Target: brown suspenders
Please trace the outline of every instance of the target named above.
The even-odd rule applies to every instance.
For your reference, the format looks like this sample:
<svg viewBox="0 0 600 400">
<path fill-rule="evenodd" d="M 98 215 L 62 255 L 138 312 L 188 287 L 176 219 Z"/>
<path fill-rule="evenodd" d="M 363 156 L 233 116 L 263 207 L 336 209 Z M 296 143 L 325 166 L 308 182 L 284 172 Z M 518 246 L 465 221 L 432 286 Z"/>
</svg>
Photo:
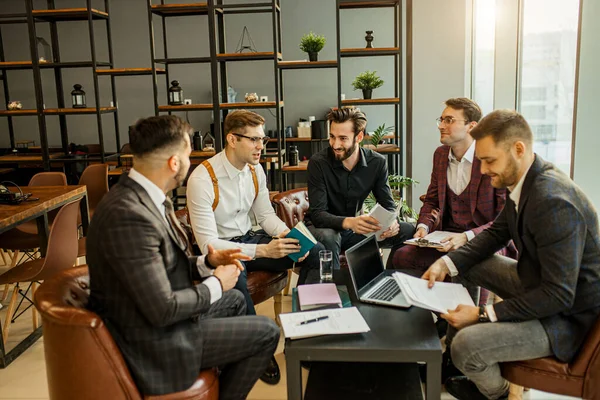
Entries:
<svg viewBox="0 0 600 400">
<path fill-rule="evenodd" d="M 213 186 L 215 197 L 212 206 L 213 213 L 218 206 L 219 200 L 219 195 L 218 180 L 216 177 L 214 170 L 208 160 L 206 160 L 201 163 L 207 170 L 211 179 Z M 249 165 L 252 176 L 255 191 L 255 195 L 254 200 L 258 197 L 259 187 L 258 181 L 255 169 L 255 166 Z"/>
</svg>

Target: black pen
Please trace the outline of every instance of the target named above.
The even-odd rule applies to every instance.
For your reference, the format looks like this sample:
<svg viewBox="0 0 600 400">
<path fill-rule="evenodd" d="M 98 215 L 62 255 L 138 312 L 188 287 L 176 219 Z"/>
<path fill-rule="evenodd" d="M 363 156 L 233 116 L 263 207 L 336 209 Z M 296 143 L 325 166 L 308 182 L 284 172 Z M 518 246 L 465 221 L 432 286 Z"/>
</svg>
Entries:
<svg viewBox="0 0 600 400">
<path fill-rule="evenodd" d="M 316 318 L 307 320 L 300 323 L 299 325 L 303 325 L 328 319 L 330 317 L 328 316 L 324 316 Z"/>
</svg>

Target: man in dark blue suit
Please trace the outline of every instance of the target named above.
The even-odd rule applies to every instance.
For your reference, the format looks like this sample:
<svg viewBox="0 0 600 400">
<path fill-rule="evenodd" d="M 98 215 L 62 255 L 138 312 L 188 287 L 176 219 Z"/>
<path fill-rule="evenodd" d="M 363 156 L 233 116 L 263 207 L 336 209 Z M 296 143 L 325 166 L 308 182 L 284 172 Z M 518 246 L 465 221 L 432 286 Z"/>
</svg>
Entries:
<svg viewBox="0 0 600 400">
<path fill-rule="evenodd" d="M 499 303 L 480 308 L 462 305 L 441 316 L 449 322 L 448 338 L 454 363 L 465 375 L 451 378 L 445 382 L 448 392 L 459 399 L 507 398 L 508 383 L 501 375 L 499 362 L 524 360 L 553 356 L 566 363 L 575 356 L 589 331 L 600 315 L 600 239 L 598 215 L 590 200 L 572 180 L 552 165 L 533 153 L 533 137 L 529 126 L 523 117 L 515 111 L 497 110 L 486 116 L 471 132 L 476 141 L 476 155 L 481 161 L 482 173 L 490 176 L 492 185 L 497 188 L 507 187 L 510 193 L 503 210 L 491 226 L 467 244 L 436 261 L 423 276 L 432 285 L 450 274 L 456 281 L 483 286 L 505 299 Z M 517 261 L 493 254 L 513 239 L 519 253 Z"/>
</svg>

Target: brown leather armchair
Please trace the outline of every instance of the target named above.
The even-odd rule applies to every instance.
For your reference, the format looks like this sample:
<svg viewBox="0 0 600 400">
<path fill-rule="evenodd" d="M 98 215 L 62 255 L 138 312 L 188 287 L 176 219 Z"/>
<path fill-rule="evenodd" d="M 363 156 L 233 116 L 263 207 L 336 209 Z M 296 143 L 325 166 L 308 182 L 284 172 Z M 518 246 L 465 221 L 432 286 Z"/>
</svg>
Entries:
<svg viewBox="0 0 600 400">
<path fill-rule="evenodd" d="M 247 285 L 249 293 L 255 305 L 260 304 L 274 296 L 274 307 L 275 319 L 279 324 L 278 317 L 282 309 L 282 300 L 281 293 L 286 286 L 288 276 L 287 272 L 254 271 L 247 273 Z M 190 243 L 196 245 L 195 237 L 190 224 L 188 207 L 175 211 L 177 217 L 188 236 Z"/>
<path fill-rule="evenodd" d="M 502 375 L 511 383 L 523 387 L 532 388 L 552 393 L 592 400 L 600 400 L 600 317 L 584 342 L 578 354 L 571 363 L 562 363 L 554 357 L 539 358 L 534 360 L 505 363 L 501 363 Z"/>
<path fill-rule="evenodd" d="M 142 396 L 135 385 L 120 351 L 103 322 L 98 315 L 85 308 L 89 294 L 89 279 L 87 265 L 66 270 L 45 281 L 35 293 L 34 302 L 43 319 L 44 348 L 50 400 L 75 399 L 98 400 L 110 399 L 145 400 L 218 400 L 219 390 L 217 372 L 213 369 L 202 370 L 193 386 L 185 391 L 159 396 Z"/>
</svg>

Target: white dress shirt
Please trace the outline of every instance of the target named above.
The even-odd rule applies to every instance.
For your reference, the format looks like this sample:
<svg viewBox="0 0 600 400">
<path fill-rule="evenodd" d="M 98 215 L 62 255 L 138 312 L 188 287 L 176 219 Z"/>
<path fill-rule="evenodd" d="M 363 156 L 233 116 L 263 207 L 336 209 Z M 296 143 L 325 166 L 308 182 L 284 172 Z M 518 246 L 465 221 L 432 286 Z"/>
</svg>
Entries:
<svg viewBox="0 0 600 400">
<path fill-rule="evenodd" d="M 241 248 L 243 253 L 255 259 L 257 244 L 230 243 L 229 239 L 243 235 L 252 229 L 251 212 L 255 215 L 256 221 L 267 234 L 275 236 L 288 229 L 284 222 L 278 218 L 271 204 L 266 183 L 266 176 L 261 165 L 256 165 L 255 169 L 258 181 L 259 193 L 255 200 L 256 193 L 251 172 L 248 164 L 240 170 L 233 166 L 227 158 L 225 150 L 207 160 L 212 166 L 218 182 L 219 192 L 219 201 L 217 207 L 213 213 L 212 207 L 215 197 L 214 188 L 209 173 L 203 165 L 199 165 L 189 177 L 187 187 L 187 205 L 189 210 L 192 227 L 198 244 L 202 252 L 206 254 L 209 244 L 218 249 Z"/>
<path fill-rule="evenodd" d="M 471 145 L 464 154 L 460 161 L 455 157 L 451 149 L 448 155 L 449 162 L 447 172 L 447 182 L 448 188 L 452 190 L 456 195 L 460 195 L 468 186 L 470 182 L 475 152 L 475 141 L 473 141 Z M 467 235 L 467 240 L 470 241 L 475 235 L 472 230 L 463 232 Z M 422 223 L 417 225 L 417 229 L 422 228 L 428 233 L 429 229 L 427 225 Z"/>
<path fill-rule="evenodd" d="M 515 211 L 519 212 L 518 211 L 518 206 L 523 185 L 524 181 L 531 166 L 531 164 L 522 176 L 519 181 L 512 189 L 509 186 L 509 196 L 511 200 L 515 203 Z M 458 270 L 452 260 L 447 256 L 443 256 L 442 259 L 445 262 L 448 269 L 451 277 L 458 275 Z M 497 317 L 494 310 L 493 305 L 486 306 L 486 310 L 491 322 L 497 322 Z"/>
<path fill-rule="evenodd" d="M 166 196 L 162 190 L 159 187 L 146 177 L 132 168 L 127 175 L 145 189 L 154 204 L 157 208 L 167 224 L 169 224 L 166 216 L 164 203 Z M 210 295 L 210 304 L 214 303 L 222 297 L 221 285 L 217 277 L 210 276 L 201 283 L 208 287 Z M 204 255 L 197 258 L 197 267 L 201 276 L 212 275 L 214 270 L 208 268 L 205 263 L 205 257 Z"/>
</svg>

